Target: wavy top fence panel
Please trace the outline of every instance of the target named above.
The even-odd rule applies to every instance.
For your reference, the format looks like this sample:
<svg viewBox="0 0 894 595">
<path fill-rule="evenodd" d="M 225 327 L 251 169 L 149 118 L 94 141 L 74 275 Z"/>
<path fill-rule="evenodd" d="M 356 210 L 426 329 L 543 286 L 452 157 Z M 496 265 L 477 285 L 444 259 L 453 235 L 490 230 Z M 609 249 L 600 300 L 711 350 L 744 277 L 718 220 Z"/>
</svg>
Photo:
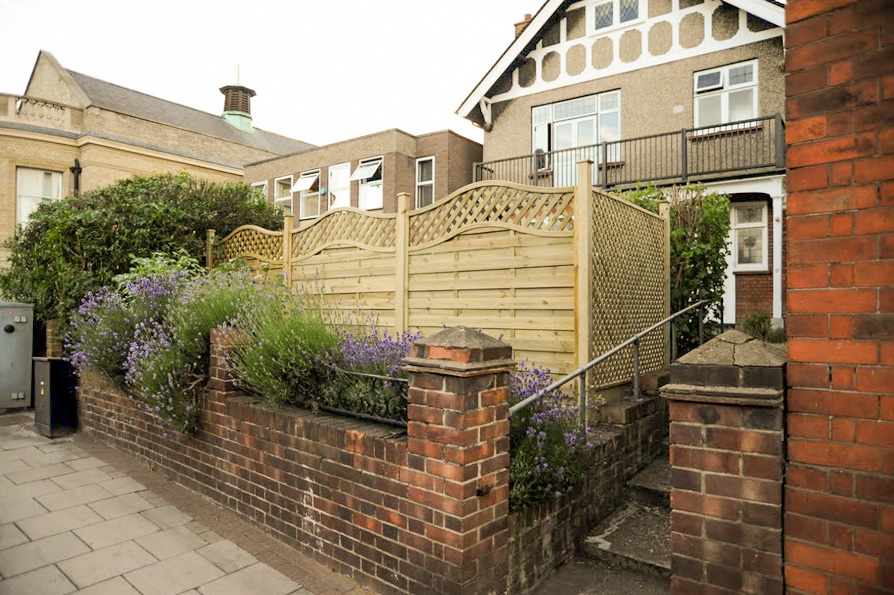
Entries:
<svg viewBox="0 0 894 595">
<path fill-rule="evenodd" d="M 237 258 L 254 259 L 253 268 L 281 269 L 287 283 L 315 282 L 346 302 L 361 302 L 379 315 L 382 326 L 398 332 L 417 328 L 428 332 L 445 324 L 465 324 L 500 335 L 520 353 L 540 365 L 564 371 L 582 364 L 663 318 L 669 303 L 665 220 L 636 206 L 592 189 L 582 161 L 578 186 L 562 188 L 529 187 L 505 182 L 479 182 L 463 188 L 423 209 L 408 211 L 409 195 L 398 195 L 398 213 L 374 214 L 350 208 L 332 210 L 308 225 L 293 231 L 291 216 L 287 217 L 284 232 L 271 232 L 252 227 L 241 227 L 209 249 L 212 262 Z M 593 386 L 605 386 L 631 378 L 631 357 L 624 353 L 595 370 Z M 666 342 L 659 333 L 640 346 L 644 369 L 654 369 L 665 361 Z M 586 225 L 574 223 L 581 216 Z"/>
<path fill-rule="evenodd" d="M 506 182 L 480 182 L 462 188 L 444 199 L 410 214 L 409 229 L 409 242 L 411 249 L 432 246 L 449 239 L 464 231 L 477 228 L 499 228 L 514 229 L 537 235 L 564 235 L 556 232 L 564 232 L 570 236 L 573 229 L 573 208 L 574 188 L 561 188 L 547 189 L 517 185 Z"/>
<path fill-rule="evenodd" d="M 245 259 L 253 269 L 260 268 L 261 263 L 265 263 L 271 268 L 283 268 L 283 238 L 284 232 L 267 230 L 256 226 L 241 226 L 219 241 L 213 244 L 211 249 L 214 263 L 226 262 L 236 259 Z"/>
<path fill-rule="evenodd" d="M 315 254 L 327 247 L 348 245 L 375 251 L 395 251 L 395 225 L 396 215 L 373 214 L 350 207 L 329 211 L 310 225 L 292 232 L 292 248 L 291 257 L 300 258 Z"/>
</svg>

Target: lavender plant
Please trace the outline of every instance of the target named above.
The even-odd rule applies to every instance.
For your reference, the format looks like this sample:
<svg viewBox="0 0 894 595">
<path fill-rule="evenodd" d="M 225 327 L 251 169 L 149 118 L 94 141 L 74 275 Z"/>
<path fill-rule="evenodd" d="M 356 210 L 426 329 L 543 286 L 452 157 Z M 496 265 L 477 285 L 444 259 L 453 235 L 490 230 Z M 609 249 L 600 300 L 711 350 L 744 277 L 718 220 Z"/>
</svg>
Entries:
<svg viewBox="0 0 894 595">
<path fill-rule="evenodd" d="M 375 320 L 368 317 L 367 324 L 341 326 L 338 331 L 337 367 L 328 382 L 321 389 L 321 403 L 332 408 L 347 410 L 363 415 L 400 421 L 407 420 L 406 387 L 404 383 L 361 376 L 352 373 L 357 373 L 405 379 L 406 375 L 401 369 L 402 361 L 408 354 L 413 343 L 422 337 L 421 333 L 407 332 L 394 336 L 379 328 Z"/>
<path fill-rule="evenodd" d="M 126 375 L 126 358 L 137 338 L 138 329 L 160 324 L 168 310 L 168 305 L 185 273 L 177 272 L 168 275 L 135 278 L 127 281 L 122 288 L 116 291 L 105 287 L 96 292 L 90 292 L 80 306 L 66 340 L 70 360 L 80 371 L 89 366 L 103 373 L 121 387 Z"/>
<path fill-rule="evenodd" d="M 580 482 L 590 459 L 588 453 L 593 449 L 587 438 L 587 432 L 580 427 L 578 407 L 574 405 L 572 397 L 560 391 L 553 391 L 536 403 L 523 410 L 510 418 L 510 504 L 514 509 L 528 503 L 551 501 L 559 498 Z M 547 369 L 527 366 L 525 362 L 521 362 L 510 378 L 511 402 L 516 403 L 546 388 L 553 381 Z"/>
<path fill-rule="evenodd" d="M 315 300 L 305 295 L 295 295 L 285 291 L 273 292 L 254 301 L 251 308 L 246 308 L 232 325 L 235 329 L 228 353 L 229 363 L 242 388 L 259 396 L 272 405 L 279 406 L 288 403 L 313 407 L 318 399 L 319 389 L 325 382 L 329 374 L 329 366 L 334 357 L 337 345 L 337 335 L 325 324 L 325 316 Z"/>
</svg>

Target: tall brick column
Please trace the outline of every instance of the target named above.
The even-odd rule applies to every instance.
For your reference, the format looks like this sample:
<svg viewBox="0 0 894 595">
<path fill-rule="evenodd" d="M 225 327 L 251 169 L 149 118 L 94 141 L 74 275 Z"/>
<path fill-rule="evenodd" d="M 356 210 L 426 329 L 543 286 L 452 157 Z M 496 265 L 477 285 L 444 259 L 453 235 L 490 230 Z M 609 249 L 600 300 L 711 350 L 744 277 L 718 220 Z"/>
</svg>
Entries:
<svg viewBox="0 0 894 595">
<path fill-rule="evenodd" d="M 736 592 L 766 595 L 783 593 L 782 530 L 783 411 L 785 347 L 765 344 L 737 331 L 728 331 L 678 360 L 671 368 L 671 382 L 662 389 L 661 396 L 669 400 L 670 420 L 672 587 L 674 595 Z"/>
<path fill-rule="evenodd" d="M 509 455 L 508 386 L 509 374 L 515 365 L 511 358 L 511 347 L 483 333 L 462 326 L 441 331 L 415 344 L 405 366 L 410 375 L 408 441 L 408 467 L 400 478 L 409 484 L 408 498 L 420 505 L 421 525 L 410 530 L 422 534 L 431 545 L 431 555 L 425 563 L 432 579 L 431 592 L 469 594 L 504 591 L 508 569 L 508 473 Z"/>
<path fill-rule="evenodd" d="M 889 0 L 789 0 L 786 6 L 786 84 L 788 195 L 786 252 L 788 256 L 786 290 L 790 388 L 787 403 L 787 451 L 785 528 L 786 584 L 791 593 L 832 594 L 894 594 L 894 35 L 894 4 Z"/>
</svg>

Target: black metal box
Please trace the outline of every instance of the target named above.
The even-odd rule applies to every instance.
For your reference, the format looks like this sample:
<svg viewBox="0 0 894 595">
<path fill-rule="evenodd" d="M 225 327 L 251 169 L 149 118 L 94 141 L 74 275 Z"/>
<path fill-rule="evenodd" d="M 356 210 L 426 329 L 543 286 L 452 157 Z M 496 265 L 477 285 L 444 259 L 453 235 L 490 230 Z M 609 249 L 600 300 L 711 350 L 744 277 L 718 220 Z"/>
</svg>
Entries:
<svg viewBox="0 0 894 595">
<path fill-rule="evenodd" d="M 42 435 L 52 438 L 75 432 L 77 425 L 76 375 L 70 363 L 61 358 L 34 357 L 33 362 L 33 385 L 35 413 L 35 428 Z"/>
</svg>

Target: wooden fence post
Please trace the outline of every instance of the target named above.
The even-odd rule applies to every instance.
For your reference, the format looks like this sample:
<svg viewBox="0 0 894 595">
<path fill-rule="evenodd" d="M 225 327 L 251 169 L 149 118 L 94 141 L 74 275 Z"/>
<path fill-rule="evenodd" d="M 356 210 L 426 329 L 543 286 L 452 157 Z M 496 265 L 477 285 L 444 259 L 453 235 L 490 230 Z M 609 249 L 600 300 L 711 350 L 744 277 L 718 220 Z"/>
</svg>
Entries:
<svg viewBox="0 0 894 595">
<path fill-rule="evenodd" d="M 670 260 L 670 203 L 666 200 L 659 201 L 659 215 L 663 218 L 664 228 L 663 256 L 665 275 L 665 285 L 664 290 L 665 296 L 664 313 L 664 317 L 670 316 L 671 312 L 671 294 L 670 279 L 671 275 Z M 665 345 L 667 346 L 665 367 L 671 363 L 672 356 L 671 335 L 671 325 L 664 325 L 663 333 L 665 337 Z"/>
<path fill-rule="evenodd" d="M 292 284 L 292 269 L 291 265 L 292 243 L 292 233 L 294 216 L 287 213 L 284 217 L 283 240 L 283 256 L 282 260 L 283 272 L 283 278 L 287 287 L 291 288 Z"/>
<path fill-rule="evenodd" d="M 408 284 L 409 280 L 408 267 L 409 233 L 409 206 L 410 194 L 400 192 L 397 196 L 397 210 L 395 224 L 395 296 L 394 300 L 395 314 L 395 334 L 400 335 L 408 330 Z"/>
<path fill-rule="evenodd" d="M 591 337 L 591 323 L 590 318 L 592 302 L 590 289 L 592 282 L 590 278 L 592 268 L 591 255 L 593 209 L 592 190 L 592 160 L 582 160 L 577 163 L 577 182 L 574 199 L 574 262 L 575 284 L 574 312 L 575 326 L 575 366 L 579 367 L 590 361 Z"/>
<path fill-rule="evenodd" d="M 216 233 L 214 229 L 206 229 L 206 267 L 210 271 L 213 267 L 213 247 Z"/>
</svg>

